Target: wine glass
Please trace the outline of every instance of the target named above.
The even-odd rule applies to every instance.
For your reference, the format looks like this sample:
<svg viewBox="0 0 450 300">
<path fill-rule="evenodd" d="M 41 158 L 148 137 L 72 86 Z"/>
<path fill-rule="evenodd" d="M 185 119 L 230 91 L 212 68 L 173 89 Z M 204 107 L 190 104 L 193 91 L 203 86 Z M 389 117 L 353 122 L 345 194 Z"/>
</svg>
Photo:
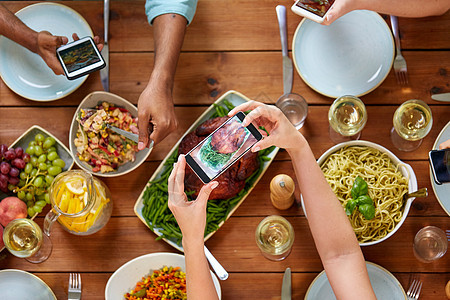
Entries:
<svg viewBox="0 0 450 300">
<path fill-rule="evenodd" d="M 393 127 L 390 134 L 392 142 L 396 148 L 402 151 L 412 151 L 418 148 L 421 144 L 424 137 L 430 132 L 433 122 L 431 109 L 426 103 L 421 100 L 412 99 L 405 102 L 395 111 L 393 119 Z"/>
<path fill-rule="evenodd" d="M 290 254 L 293 244 L 295 235 L 294 234 L 294 229 L 288 220 L 280 216 L 273 215 L 265 218 L 258 224 L 255 234 L 256 242 L 263 256 L 271 260 L 277 261 L 285 259 Z"/>
<path fill-rule="evenodd" d="M 329 110 L 328 116 L 329 122 L 329 135 L 331 140 L 336 143 L 352 140 L 357 140 L 361 137 L 361 132 L 367 121 L 367 112 L 364 103 L 357 97 L 350 95 L 345 95 L 336 99 L 332 104 Z"/>
<path fill-rule="evenodd" d="M 21 218 L 10 221 L 3 231 L 3 240 L 6 247 L 14 256 L 24 258 L 28 261 L 34 263 L 40 263 L 46 260 L 50 256 L 52 249 L 52 244 L 50 238 L 42 232 L 41 228 L 31 219 Z"/>
</svg>

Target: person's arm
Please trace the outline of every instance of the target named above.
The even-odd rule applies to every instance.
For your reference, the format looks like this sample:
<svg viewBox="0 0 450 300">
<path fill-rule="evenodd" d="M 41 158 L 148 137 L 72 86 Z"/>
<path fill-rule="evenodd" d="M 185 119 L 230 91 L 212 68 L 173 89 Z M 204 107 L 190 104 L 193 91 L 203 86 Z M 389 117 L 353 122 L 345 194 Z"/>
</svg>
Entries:
<svg viewBox="0 0 450 300">
<path fill-rule="evenodd" d="M 213 189 L 217 187 L 218 183 L 214 181 L 202 187 L 196 200 L 189 202 L 184 191 L 184 182 L 186 161 L 184 155 L 180 155 L 177 162 L 174 167 L 168 181 L 169 200 L 168 206 L 175 217 L 183 235 L 182 242 L 185 255 L 186 269 L 187 299 L 217 300 L 218 296 L 214 286 L 209 267 L 204 251 L 204 234 L 206 223 L 206 209 L 209 196 Z"/>
<path fill-rule="evenodd" d="M 368 275 L 364 258 L 355 234 L 342 206 L 332 191 L 315 159 L 313 154 L 306 140 L 292 125 L 278 108 L 252 101 L 237 107 L 230 112 L 229 116 L 233 115 L 238 111 L 252 110 L 246 117 L 243 123 L 244 127 L 252 122 L 267 129 L 270 135 L 254 145 L 251 151 L 257 151 L 273 145 L 286 149 L 291 157 L 298 182 L 304 200 L 307 218 L 314 241 L 329 280 L 337 299 L 376 299 Z"/>
<path fill-rule="evenodd" d="M 147 0 L 146 6 L 149 22 L 154 26 L 154 41 L 155 49 L 154 66 L 148 84 L 140 96 L 138 101 L 139 139 L 138 149 L 141 150 L 151 145 L 151 141 L 158 143 L 178 127 L 174 109 L 172 93 L 176 68 L 187 25 L 193 18 L 197 1 L 195 0 L 163 1 Z"/>
<path fill-rule="evenodd" d="M 353 10 L 370 10 L 385 14 L 395 15 L 401 17 L 425 17 L 429 16 L 442 15 L 450 9 L 450 1 L 446 0 L 433 0 L 429 1 L 417 0 L 398 0 L 394 1 L 390 0 L 336 0 L 327 15 L 323 24 L 328 25 L 330 24 L 340 17 Z"/>
</svg>

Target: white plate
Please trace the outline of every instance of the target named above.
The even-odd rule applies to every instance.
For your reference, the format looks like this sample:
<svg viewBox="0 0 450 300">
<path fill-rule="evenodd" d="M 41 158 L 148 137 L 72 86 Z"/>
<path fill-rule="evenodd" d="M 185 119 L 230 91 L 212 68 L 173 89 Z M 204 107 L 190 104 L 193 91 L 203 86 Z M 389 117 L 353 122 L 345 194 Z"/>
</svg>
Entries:
<svg viewBox="0 0 450 300">
<path fill-rule="evenodd" d="M 214 105 L 211 105 L 192 125 L 168 153 L 168 154 L 162 162 L 149 180 L 149 182 L 158 179 L 165 169 L 164 165 L 166 161 L 178 147 L 184 136 L 193 131 L 202 123 L 210 118 L 215 112 Z M 228 219 L 247 197 L 264 174 L 273 160 L 279 149 L 276 147 L 272 152 L 267 155 L 270 159 L 269 161 L 264 161 L 264 165 L 261 173 L 255 181 L 253 185 L 229 213 L 226 219 Z M 234 105 L 236 106 L 251 100 L 239 92 L 231 90 L 224 94 L 215 101 L 215 105 L 220 105 L 225 100 L 227 100 Z M 151 184 L 147 183 L 137 200 L 134 209 L 135 213 L 146 226 L 150 228 L 143 215 L 144 201 L 143 196 L 147 187 Z M 178 250 L 183 252 L 183 248 L 174 241 L 163 238 L 164 241 Z M 156 224 L 153 231 L 156 235 L 161 236 L 161 234 Z M 216 231 L 213 231 L 205 237 L 205 241 L 209 239 Z M 223 221 L 219 225 L 219 229 L 224 223 Z"/>
<path fill-rule="evenodd" d="M 341 143 L 334 146 L 329 149 L 324 153 L 320 157 L 317 161 L 320 167 L 324 162 L 328 156 L 342 148 L 348 146 L 364 146 L 373 148 L 383 153 L 386 153 L 389 157 L 394 163 L 396 166 L 400 163 L 404 164 L 407 168 L 398 168 L 404 177 L 409 177 L 408 189 L 409 193 L 416 191 L 418 188 L 416 175 L 415 175 L 414 171 L 410 165 L 403 162 L 390 151 L 384 147 L 375 143 L 367 141 L 359 140 L 355 140 Z M 412 204 L 415 198 L 413 197 L 408 199 L 405 205 L 402 217 L 400 221 L 396 224 L 395 228 L 384 237 L 378 240 L 369 242 L 359 243 L 361 247 L 362 246 L 368 246 L 372 245 L 377 244 L 387 239 L 393 235 L 401 226 L 405 220 L 408 214 Z M 301 197 L 301 201 L 303 210 L 306 217 L 306 212 L 304 207 L 303 197 Z"/>
<path fill-rule="evenodd" d="M 71 81 L 62 75 L 55 75 L 52 70 L 48 67 L 41 57 L 16 43 L 0 35 L 0 76 L 8 87 L 16 93 L 25 98 L 37 101 L 50 101 L 59 99 L 64 97 L 76 90 L 87 78 L 87 76 Z M 94 36 L 89 25 L 83 17 L 75 11 L 67 6 L 55 3 L 38 3 L 26 7 L 16 13 L 17 17 L 21 19 L 24 23 L 37 32 L 45 30 L 55 35 L 66 36 L 71 42 L 72 38 L 72 33 L 77 33 L 79 37 Z"/>
<path fill-rule="evenodd" d="M 78 167 L 96 176 L 105 177 L 117 177 L 129 173 L 141 165 L 151 153 L 152 149 L 146 148 L 136 153 L 135 160 L 134 162 L 128 162 L 118 167 L 116 171 L 104 173 L 98 172 L 92 172 L 92 167 L 85 162 L 80 161 L 77 154 L 77 150 L 74 142 L 78 129 L 78 124 L 76 117 L 80 111 L 81 108 L 86 109 L 92 109 L 100 103 L 105 101 L 114 104 L 119 107 L 127 109 L 133 117 L 137 117 L 138 111 L 134 105 L 125 99 L 117 95 L 102 91 L 99 91 L 91 93 L 84 98 L 78 107 L 73 117 L 69 134 L 69 144 L 70 150 Z"/>
<path fill-rule="evenodd" d="M 406 295 L 400 283 L 389 271 L 378 265 L 370 262 L 366 262 L 367 269 L 372 286 L 376 295 L 377 299 L 402 300 L 406 300 Z M 336 299 L 326 275 L 325 271 L 323 271 L 313 280 L 306 293 L 305 300 L 334 300 Z"/>
<path fill-rule="evenodd" d="M 336 98 L 343 95 L 352 95 L 359 96 L 369 93 L 382 83 L 390 71 L 394 56 L 394 44 L 391 32 L 385 21 L 375 12 L 360 10 L 348 13 L 328 26 L 322 25 L 305 18 L 299 24 L 293 38 L 293 58 L 297 71 L 305 83 L 317 92 L 329 97 Z"/>
<path fill-rule="evenodd" d="M 180 267 L 182 271 L 186 271 L 185 262 L 185 258 L 183 255 L 171 253 L 151 253 L 133 259 L 123 265 L 112 274 L 107 283 L 105 291 L 105 300 L 124 300 L 124 294 L 132 290 L 141 279 L 156 270 L 165 266 Z M 217 278 L 211 271 L 211 274 L 219 299 L 221 299 L 221 288 Z"/>
<path fill-rule="evenodd" d="M 430 168 L 430 179 L 433 190 L 438 201 L 446 213 L 450 216 L 450 183 L 439 185 L 435 183 L 432 172 Z M 450 139 L 450 122 L 448 122 L 441 131 L 436 140 L 432 148 L 438 150 L 441 143 L 449 139 Z"/>
<path fill-rule="evenodd" d="M 43 300 L 50 300 L 57 299 L 53 292 L 43 280 L 32 274 L 21 270 L 11 269 L 7 269 L 3 270 L 0 270 L 0 300 L 26 299 Z"/>
</svg>

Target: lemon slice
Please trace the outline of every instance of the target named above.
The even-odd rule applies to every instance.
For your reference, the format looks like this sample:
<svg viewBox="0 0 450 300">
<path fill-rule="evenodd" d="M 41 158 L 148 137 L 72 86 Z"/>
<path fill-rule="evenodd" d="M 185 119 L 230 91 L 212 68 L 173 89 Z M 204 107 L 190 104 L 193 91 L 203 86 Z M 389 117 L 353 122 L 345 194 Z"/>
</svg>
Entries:
<svg viewBox="0 0 450 300">
<path fill-rule="evenodd" d="M 72 180 L 65 183 L 67 189 L 72 193 L 76 195 L 83 195 L 85 192 L 84 185 L 83 181 L 79 180 Z"/>
</svg>

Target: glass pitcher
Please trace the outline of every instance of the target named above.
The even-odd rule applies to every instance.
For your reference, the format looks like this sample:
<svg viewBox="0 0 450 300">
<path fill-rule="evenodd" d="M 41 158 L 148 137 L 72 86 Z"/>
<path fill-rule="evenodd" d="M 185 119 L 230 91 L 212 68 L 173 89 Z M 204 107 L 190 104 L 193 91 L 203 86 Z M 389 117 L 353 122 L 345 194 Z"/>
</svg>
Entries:
<svg viewBox="0 0 450 300">
<path fill-rule="evenodd" d="M 44 231 L 49 237 L 52 224 L 57 220 L 63 227 L 67 231 L 76 235 L 89 235 L 94 233 L 101 229 L 108 221 L 112 212 L 112 204 L 110 192 L 107 186 L 101 181 L 90 174 L 82 170 L 71 170 L 59 174 L 54 180 L 51 185 L 49 194 L 52 208 L 47 214 L 44 221 Z"/>
</svg>

